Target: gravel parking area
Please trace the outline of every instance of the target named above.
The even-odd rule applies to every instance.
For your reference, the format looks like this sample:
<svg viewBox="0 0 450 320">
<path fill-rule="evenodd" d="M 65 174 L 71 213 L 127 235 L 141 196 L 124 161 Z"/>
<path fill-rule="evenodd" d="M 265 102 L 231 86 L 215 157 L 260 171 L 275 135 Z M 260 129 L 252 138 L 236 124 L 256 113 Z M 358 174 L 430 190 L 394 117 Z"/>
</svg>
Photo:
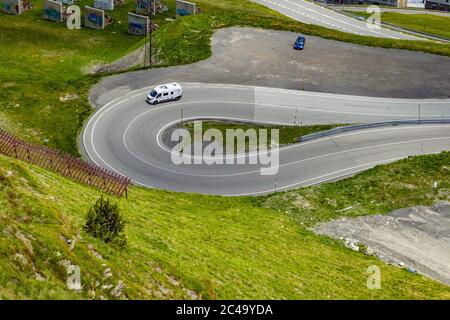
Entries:
<svg viewBox="0 0 450 320">
<path fill-rule="evenodd" d="M 252 85 L 344 94 L 402 98 L 444 98 L 450 96 L 450 57 L 446 57 L 411 51 L 360 46 L 316 37 L 307 37 L 305 50 L 299 51 L 293 50 L 293 42 L 298 34 L 289 32 L 247 28 L 232 28 L 218 30 L 212 38 L 213 56 L 207 60 L 189 65 L 127 73 L 107 78 L 92 90 L 92 102 L 101 104 L 111 100 L 111 96 L 106 95 L 102 97 L 102 93 L 114 90 L 116 95 L 149 85 L 170 81 L 220 83 Z"/>
</svg>

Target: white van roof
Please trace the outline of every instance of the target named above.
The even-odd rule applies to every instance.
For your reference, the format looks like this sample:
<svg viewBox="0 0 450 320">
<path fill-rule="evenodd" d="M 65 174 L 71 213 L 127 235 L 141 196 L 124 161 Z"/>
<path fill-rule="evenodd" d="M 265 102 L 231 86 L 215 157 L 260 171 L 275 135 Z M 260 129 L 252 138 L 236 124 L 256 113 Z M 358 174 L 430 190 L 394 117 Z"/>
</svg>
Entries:
<svg viewBox="0 0 450 320">
<path fill-rule="evenodd" d="M 177 83 L 168 83 L 170 84 L 165 84 L 157 86 L 155 89 L 156 91 L 173 90 L 181 89 L 181 86 Z"/>
</svg>

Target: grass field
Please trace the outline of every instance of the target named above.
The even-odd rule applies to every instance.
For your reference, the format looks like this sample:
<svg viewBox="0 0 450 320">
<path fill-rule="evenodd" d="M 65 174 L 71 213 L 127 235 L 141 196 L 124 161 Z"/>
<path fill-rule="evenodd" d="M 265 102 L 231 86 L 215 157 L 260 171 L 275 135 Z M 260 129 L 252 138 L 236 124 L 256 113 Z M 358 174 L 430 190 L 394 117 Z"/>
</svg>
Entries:
<svg viewBox="0 0 450 320">
<path fill-rule="evenodd" d="M 421 32 L 429 33 L 430 34 L 450 38 L 450 15 L 447 17 L 428 14 L 404 14 L 393 12 L 381 12 L 381 21 L 385 22 L 402 27 Z M 361 16 L 366 18 L 371 15 L 368 13 L 357 11 L 346 11 L 355 15 Z"/>
<path fill-rule="evenodd" d="M 233 130 L 242 129 L 244 132 L 250 129 L 253 129 L 257 131 L 260 129 L 266 129 L 268 132 L 268 140 L 271 141 L 271 130 L 278 129 L 279 131 L 279 145 L 285 145 L 299 142 L 302 136 L 317 132 L 328 130 L 340 126 L 344 126 L 344 124 L 317 125 L 305 126 L 300 124 L 296 126 L 259 125 L 244 123 L 240 123 L 212 121 L 201 121 L 202 129 L 202 133 L 210 129 L 216 129 L 220 131 L 223 137 L 226 137 L 226 130 Z M 194 122 L 188 122 L 179 127 L 186 128 L 190 133 L 191 137 L 194 137 Z M 235 151 L 243 152 L 248 151 L 248 139 L 245 145 L 246 150 L 237 150 Z M 237 139 L 235 139 L 235 144 L 237 149 Z"/>
<path fill-rule="evenodd" d="M 353 217 L 388 212 L 394 209 L 418 205 L 429 205 L 438 200 L 448 200 L 450 196 L 450 153 L 445 152 L 438 155 L 432 155 L 417 157 L 411 157 L 386 166 L 378 166 L 349 179 L 336 183 L 325 184 L 311 188 L 307 188 L 261 197 L 255 200 L 263 206 L 282 211 L 297 218 L 300 224 L 308 226 L 317 223 L 341 217 Z M 335 212 L 348 207 L 353 207 L 343 212 Z M 433 188 L 434 181 L 438 183 L 438 188 Z"/>
<path fill-rule="evenodd" d="M 99 76 L 88 76 L 83 73 L 90 65 L 110 62 L 139 47 L 144 39 L 127 34 L 126 16 L 128 11 L 133 11 L 134 1 L 127 0 L 125 6 L 117 9 L 110 13 L 115 22 L 102 31 L 83 28 L 77 31 L 65 29 L 64 24 L 52 23 L 41 18 L 42 0 L 32 0 L 34 9 L 19 16 L 11 16 L 0 13 L 0 43 L 0 125 L 25 139 L 49 145 L 77 155 L 76 137 L 83 123 L 91 112 L 88 102 L 88 94 L 90 86 L 99 80 Z M 155 34 L 159 48 L 159 58 L 161 66 L 185 64 L 208 58 L 211 54 L 210 37 L 215 29 L 239 25 L 288 30 L 354 43 L 391 48 L 400 48 L 423 51 L 450 56 L 450 45 L 443 45 L 430 42 L 420 42 L 402 41 L 356 36 L 316 26 L 299 23 L 257 4 L 244 0 L 225 0 L 221 1 L 203 0 L 196 2 L 203 10 L 202 14 L 173 21 L 165 21 L 169 17 L 174 17 L 174 0 L 169 0 L 170 12 L 157 16 L 155 21 L 160 27 Z M 81 0 L 77 3 L 82 6 L 89 2 Z"/>
<path fill-rule="evenodd" d="M 418 204 L 430 204 L 434 199 L 449 198 L 449 153 L 439 155 L 415 158 L 374 169 L 356 177 L 339 182 L 258 198 L 226 198 L 131 188 L 128 198 L 117 199 L 127 222 L 128 249 L 121 250 L 108 246 L 84 233 L 82 229 L 86 212 L 99 196 L 99 192 L 33 166 L 0 155 L 0 298 L 109 298 L 120 280 L 127 286 L 121 297 L 162 299 L 191 298 L 308 298 L 424 299 L 429 298 L 450 299 L 450 288 L 433 281 L 384 264 L 375 258 L 351 251 L 336 241 L 315 235 L 306 228 L 314 223 L 346 215 L 385 213 L 390 209 Z M 34 10 L 17 17 L 0 14 L 0 125 L 21 137 L 56 147 L 77 154 L 76 136 L 85 119 L 91 112 L 87 99 L 90 86 L 99 80 L 99 76 L 86 76 L 82 70 L 93 64 L 110 62 L 139 47 L 143 39 L 126 35 L 125 12 L 132 11 L 133 1 L 127 1 L 126 6 L 111 13 L 116 23 L 103 31 L 84 29 L 77 31 L 66 30 L 63 25 L 44 21 L 40 17 L 41 0 L 34 0 Z M 412 42 L 354 36 L 319 27 L 298 23 L 265 8 L 244 0 L 196 1 L 205 13 L 173 22 L 165 21 L 165 17 L 173 17 L 173 1 L 169 0 L 172 10 L 156 19 L 160 27 L 156 34 L 160 50 L 161 64 L 166 66 L 193 62 L 210 56 L 210 37 L 214 29 L 237 25 L 289 30 L 350 42 L 383 47 L 419 50 L 450 56 L 450 46 L 426 42 Z M 80 266 L 83 289 L 79 292 L 67 290 L 65 263 L 69 262 Z M 382 268 L 382 290 L 366 289 L 366 268 L 374 263 Z M 339 214 L 334 211 L 353 204 L 354 209 Z M 111 277 L 104 276 L 107 267 L 113 272 Z M 66 239 L 76 239 L 73 249 Z M 437 189 L 431 188 L 434 180 L 440 182 Z M 298 133 L 285 135 L 287 141 Z"/>
<path fill-rule="evenodd" d="M 177 193 L 133 187 L 129 192 L 129 198 L 120 198 L 119 206 L 127 221 L 126 232 L 128 246 L 125 250 L 115 249 L 84 233 L 82 229 L 86 212 L 101 194 L 86 187 L 35 167 L 0 156 L 0 298 L 76 298 L 112 298 L 111 292 L 121 280 L 126 286 L 121 298 L 175 299 L 180 298 L 261 299 L 265 298 L 280 299 L 304 298 L 309 299 L 401 299 L 450 298 L 450 288 L 393 266 L 386 265 L 375 258 L 348 249 L 332 239 L 315 235 L 297 222 L 325 220 L 342 215 L 333 211 L 349 204 L 359 204 L 357 214 L 383 212 L 392 207 L 431 202 L 435 198 L 448 196 L 450 189 L 450 175 L 446 174 L 450 158 L 448 154 L 419 158 L 375 169 L 352 179 L 265 198 L 230 198 Z M 80 267 L 83 289 L 79 292 L 67 290 L 65 284 L 67 274 L 63 264 L 65 260 Z M 373 263 L 382 269 L 382 289 L 368 290 L 366 269 Z M 281 200 L 291 205 L 280 211 L 270 209 L 280 205 Z M 433 179 L 439 180 L 439 188 L 435 193 L 430 186 Z M 308 207 L 307 200 L 315 211 L 299 209 L 299 206 Z M 66 239 L 77 239 L 72 250 Z M 104 278 L 106 268 L 111 268 L 112 276 Z M 291 211 L 293 204 L 298 209 Z"/>
</svg>

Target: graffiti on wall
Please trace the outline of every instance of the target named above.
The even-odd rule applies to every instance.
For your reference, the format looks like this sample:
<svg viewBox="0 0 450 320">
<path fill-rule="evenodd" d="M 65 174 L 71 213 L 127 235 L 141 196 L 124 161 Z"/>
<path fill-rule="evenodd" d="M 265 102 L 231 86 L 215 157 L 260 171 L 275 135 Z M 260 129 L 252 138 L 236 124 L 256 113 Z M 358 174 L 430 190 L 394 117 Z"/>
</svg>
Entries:
<svg viewBox="0 0 450 320">
<path fill-rule="evenodd" d="M 128 13 L 128 33 L 134 35 L 143 36 L 147 35 L 149 23 L 148 17 L 132 13 Z"/>
<path fill-rule="evenodd" d="M 50 0 L 46 0 L 44 3 L 44 8 L 43 15 L 44 19 L 56 22 L 62 22 L 63 20 L 63 10 L 62 3 Z"/>
<path fill-rule="evenodd" d="M 63 4 L 72 5 L 76 3 L 76 0 L 56 0 L 56 1 L 61 3 Z"/>
<path fill-rule="evenodd" d="M 21 13 L 22 12 L 21 7 L 22 9 L 22 1 L 20 0 L 0 0 L 0 8 L 2 12 L 9 14 L 17 15 Z"/>
<path fill-rule="evenodd" d="M 85 9 L 85 27 L 96 29 L 104 29 L 105 25 L 105 15 L 104 10 L 98 9 L 92 7 L 86 6 Z"/>
<path fill-rule="evenodd" d="M 153 4 L 154 7 L 154 1 L 150 0 L 137 0 L 136 5 L 136 13 L 142 15 L 148 15 L 150 8 Z"/>
<path fill-rule="evenodd" d="M 113 10 L 114 8 L 114 0 L 94 0 L 94 7 L 98 9 L 107 10 Z"/>
<path fill-rule="evenodd" d="M 178 0 L 176 2 L 176 11 L 177 15 L 181 16 L 192 15 L 196 14 L 196 4 L 190 2 Z"/>
</svg>

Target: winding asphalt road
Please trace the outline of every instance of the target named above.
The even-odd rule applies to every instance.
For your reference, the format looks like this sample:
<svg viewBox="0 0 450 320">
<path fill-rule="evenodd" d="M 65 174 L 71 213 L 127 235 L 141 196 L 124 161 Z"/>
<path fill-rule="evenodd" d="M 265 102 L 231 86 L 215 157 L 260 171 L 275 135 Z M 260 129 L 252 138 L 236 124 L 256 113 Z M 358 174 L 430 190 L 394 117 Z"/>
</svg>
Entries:
<svg viewBox="0 0 450 320">
<path fill-rule="evenodd" d="M 419 9 L 405 9 L 394 7 L 386 8 L 388 7 L 380 7 L 380 11 L 383 12 L 391 12 L 405 14 L 424 14 L 440 16 L 446 17 L 450 17 L 450 13 L 449 12 L 433 10 Z M 325 6 L 338 10 L 356 11 L 365 12 L 368 8 L 364 6 L 338 5 L 330 5 L 328 4 Z"/>
<path fill-rule="evenodd" d="M 261 175 L 261 168 L 267 165 L 235 164 L 190 164 L 176 165 L 171 160 L 171 149 L 168 144 L 169 129 L 181 120 L 208 119 L 222 119 L 260 123 L 282 124 L 369 123 L 388 120 L 417 119 L 437 119 L 450 118 L 450 100 L 372 98 L 234 85 L 183 83 L 184 94 L 181 101 L 150 106 L 144 101 L 149 88 L 135 90 L 115 99 L 96 112 L 86 124 L 82 137 L 82 145 L 87 156 L 95 163 L 130 177 L 134 183 L 144 186 L 187 192 L 236 196 L 260 194 L 300 187 L 337 179 L 354 174 L 379 164 L 391 162 L 412 155 L 435 153 L 450 149 L 450 124 L 406 125 L 367 129 L 338 134 L 279 148 L 279 171 L 274 175 Z M 236 157 L 249 157 L 241 154 Z"/>
<path fill-rule="evenodd" d="M 314 3 L 303 0 L 251 0 L 254 2 L 261 4 L 279 12 L 295 20 L 309 24 L 313 24 L 344 32 L 367 36 L 379 37 L 397 39 L 416 40 L 420 40 L 420 38 L 407 34 L 385 28 L 375 29 L 369 29 L 366 23 L 321 6 Z"/>
</svg>

